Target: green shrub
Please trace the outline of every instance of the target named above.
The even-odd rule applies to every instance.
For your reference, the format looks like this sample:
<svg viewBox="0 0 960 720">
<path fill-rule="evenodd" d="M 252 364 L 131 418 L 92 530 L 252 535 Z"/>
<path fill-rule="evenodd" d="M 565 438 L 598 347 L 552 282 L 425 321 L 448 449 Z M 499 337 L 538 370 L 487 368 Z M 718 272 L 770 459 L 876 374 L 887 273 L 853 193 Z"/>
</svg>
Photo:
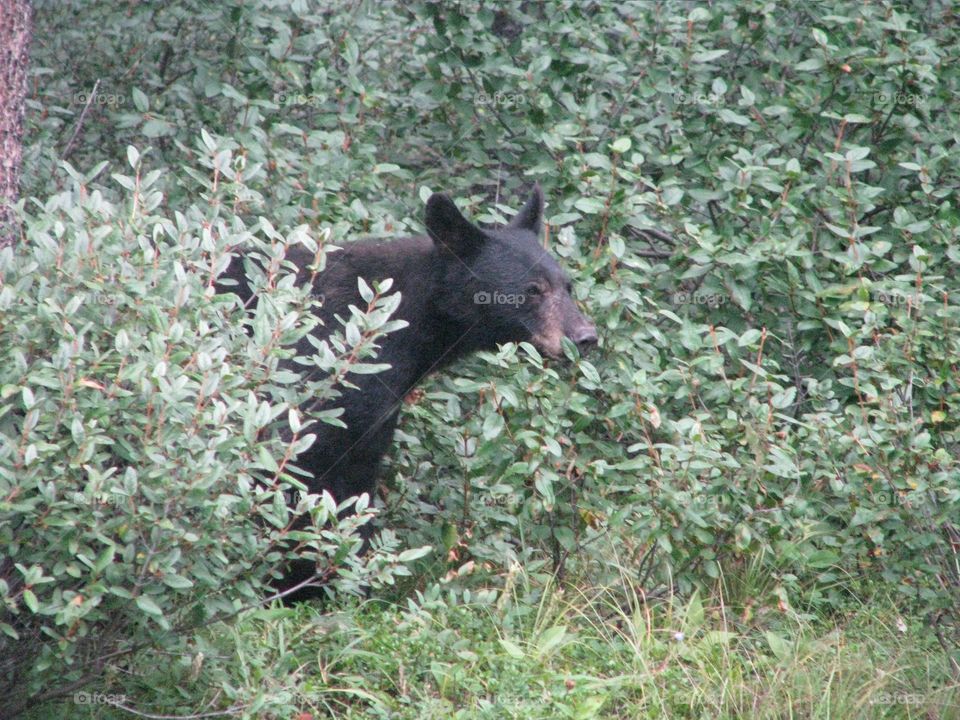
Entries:
<svg viewBox="0 0 960 720">
<path fill-rule="evenodd" d="M 550 244 L 574 275 L 575 292 L 602 332 L 600 351 L 561 367 L 513 346 L 434 377 L 408 405 L 396 440 L 383 521 L 413 545 L 430 543 L 445 551 L 420 565 L 417 583 L 436 576 L 461 589 L 492 582 L 514 562 L 605 586 L 626 569 L 645 595 L 717 587 L 742 605 L 842 613 L 849 598 L 880 582 L 923 616 L 957 622 L 958 446 L 957 213 L 956 27 L 948 8 L 923 2 L 662 2 L 377 2 L 340 8 L 286 0 L 217 5 L 201 0 L 124 8 L 90 0 L 75 16 L 38 1 L 37 89 L 29 119 L 26 195 L 52 199 L 64 190 L 58 152 L 69 143 L 77 167 L 123 162 L 127 146 L 152 142 L 162 197 L 153 211 L 178 227 L 223 217 L 215 242 L 250 232 L 266 247 L 281 241 L 258 218 L 267 216 L 285 238 L 304 222 L 330 228 L 332 240 L 420 231 L 421 203 L 429 190 L 450 190 L 487 222 L 507 216 L 499 200 L 538 179 L 547 191 Z M 210 150 L 195 141 L 200 127 L 212 127 L 243 180 L 223 199 L 201 166 Z M 235 446 L 261 464 L 280 463 L 286 448 L 279 435 Z M 25 413 L 20 370 L 8 363 L 17 380 L 2 422 L 15 427 Z M 299 390 L 263 371 L 262 388 L 291 407 Z M 98 78 L 102 95 L 71 144 L 85 98 Z M 66 58 L 77 59 L 74 73 L 60 72 Z M 268 334 L 278 312 L 253 335 Z M 191 213 L 200 196 L 211 208 Z M 136 69 L 125 61 L 138 48 Z"/>
<path fill-rule="evenodd" d="M 359 515 L 339 521 L 332 497 L 308 494 L 293 465 L 323 421 L 335 422 L 336 410 L 305 417 L 299 409 L 309 398 L 338 396 L 334 379 L 371 357 L 377 337 L 396 326 L 388 318 L 400 298 L 379 293 L 305 363 L 320 378 L 309 380 L 280 361 L 291 356 L 293 344 L 315 325 L 310 287 L 297 287 L 282 257 L 294 242 L 315 248 L 319 269 L 325 262 L 328 232 L 315 237 L 301 227 L 281 236 L 266 220 L 247 227 L 239 216 L 218 210 L 221 201 L 246 199 L 232 156 L 204 135 L 213 204 L 192 206 L 170 216 L 159 213 L 158 171 L 141 173 L 139 153 L 129 148 L 133 176 L 113 175 L 123 192 L 109 192 L 91 183 L 101 167 L 84 177 L 69 167 L 73 187 L 50 198 L 27 223 L 27 242 L 0 255 L 0 529 L 0 700 L 4 716 L 105 687 L 104 672 L 151 652 L 182 652 L 197 630 L 228 619 L 272 593 L 267 583 L 281 571 L 287 556 L 314 558 L 327 587 L 353 593 L 390 582 L 399 571 L 395 536 L 387 532 L 369 556 L 358 560 L 356 527 L 373 515 L 364 498 L 356 504 Z M 267 271 L 248 271 L 260 300 L 250 318 L 232 293 L 214 294 L 214 283 L 238 247 L 261 259 Z"/>
<path fill-rule="evenodd" d="M 603 329 L 602 352 L 565 370 L 543 369 L 539 360 L 507 348 L 492 365 L 472 366 L 431 384 L 405 431 L 395 523 L 418 511 L 410 499 L 429 497 L 440 519 L 421 536 L 448 546 L 453 569 L 469 558 L 495 564 L 518 554 L 526 564 L 548 557 L 556 569 L 609 567 L 610 547 L 637 569 L 636 582 L 650 591 L 675 583 L 684 592 L 760 561 L 769 580 L 765 603 L 841 607 L 851 582 L 883 581 L 927 613 L 957 607 L 956 518 L 959 514 L 956 356 L 960 299 L 952 268 L 957 262 L 956 166 L 946 160 L 954 138 L 952 74 L 939 64 L 954 36 L 926 15 L 922 5 L 836 3 L 831 12 L 811 13 L 806 4 L 719 3 L 713 6 L 555 2 L 548 6 L 517 2 L 500 6 L 420 4 L 416 51 L 399 63 L 423 115 L 418 132 L 440 139 L 456 127 L 448 165 L 423 168 L 428 175 L 455 167 L 461 182 L 480 188 L 493 169 L 540 178 L 548 187 L 551 242 L 577 276 L 577 293 Z M 412 133 L 401 110 L 396 123 Z"/>
</svg>

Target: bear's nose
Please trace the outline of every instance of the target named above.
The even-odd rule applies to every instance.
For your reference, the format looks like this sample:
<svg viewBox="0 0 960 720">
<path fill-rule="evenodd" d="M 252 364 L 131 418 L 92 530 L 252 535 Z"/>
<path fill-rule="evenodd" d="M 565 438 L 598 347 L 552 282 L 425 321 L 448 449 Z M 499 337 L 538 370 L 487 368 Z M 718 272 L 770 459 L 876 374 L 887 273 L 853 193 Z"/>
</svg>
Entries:
<svg viewBox="0 0 960 720">
<path fill-rule="evenodd" d="M 580 326 L 575 330 L 570 339 L 577 345 L 581 352 L 585 352 L 597 344 L 598 340 L 595 327 L 592 323 L 587 323 Z"/>
</svg>

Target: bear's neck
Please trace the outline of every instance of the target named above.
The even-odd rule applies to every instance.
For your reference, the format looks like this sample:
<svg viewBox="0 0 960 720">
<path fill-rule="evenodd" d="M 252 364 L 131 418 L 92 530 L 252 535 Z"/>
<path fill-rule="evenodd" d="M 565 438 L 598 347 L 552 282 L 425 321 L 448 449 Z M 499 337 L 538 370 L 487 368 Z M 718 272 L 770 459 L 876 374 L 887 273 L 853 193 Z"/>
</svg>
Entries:
<svg viewBox="0 0 960 720">
<path fill-rule="evenodd" d="M 433 316 L 430 331 L 432 341 L 422 348 L 421 363 L 429 367 L 424 374 L 444 368 L 459 359 L 481 349 L 487 349 L 479 345 L 473 328 L 439 309 Z"/>
<path fill-rule="evenodd" d="M 380 361 L 390 363 L 392 368 L 383 379 L 409 390 L 422 379 L 481 347 L 476 343 L 479 334 L 468 320 L 470 315 L 456 305 L 463 302 L 465 290 L 460 279 L 452 280 L 445 273 L 451 259 L 442 257 L 430 237 L 421 236 L 398 239 L 384 243 L 359 243 L 350 248 L 350 265 L 352 272 L 344 284 L 355 288 L 357 275 L 370 280 L 391 277 L 395 281 L 390 291 L 400 291 L 402 299 L 392 318 L 407 321 L 408 327 L 390 333 L 381 340 Z"/>
<path fill-rule="evenodd" d="M 465 289 L 459 281 L 456 287 L 450 287 L 451 280 L 444 275 L 445 262 L 431 242 L 426 260 L 426 266 L 430 268 L 428 288 L 407 288 L 410 292 L 424 298 L 423 306 L 412 302 L 411 312 L 405 312 L 403 307 L 397 314 L 410 323 L 408 341 L 417 342 L 420 379 L 449 365 L 461 358 L 483 348 L 478 343 L 479 334 L 475 325 L 468 320 L 468 314 L 460 312 L 457 303 L 463 302 Z"/>
</svg>

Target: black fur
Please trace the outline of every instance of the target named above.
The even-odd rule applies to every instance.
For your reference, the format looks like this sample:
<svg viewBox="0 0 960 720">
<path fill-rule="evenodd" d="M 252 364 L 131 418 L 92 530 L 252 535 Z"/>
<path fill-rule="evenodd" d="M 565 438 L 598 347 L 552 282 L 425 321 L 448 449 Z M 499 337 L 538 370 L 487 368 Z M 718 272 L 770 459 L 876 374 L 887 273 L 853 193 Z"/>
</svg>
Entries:
<svg viewBox="0 0 960 720">
<path fill-rule="evenodd" d="M 408 326 L 383 338 L 377 362 L 389 363 L 390 369 L 375 375 L 349 375 L 358 390 L 346 389 L 334 405 L 344 408 L 345 430 L 324 424 L 316 442 L 295 461 L 312 475 L 311 491 L 329 490 L 338 502 L 363 493 L 374 494 L 380 463 L 390 444 L 403 398 L 423 377 L 476 350 L 494 350 L 499 342 L 529 341 L 549 356 L 560 356 L 562 335 L 585 348 L 597 342 L 595 326 L 578 310 L 570 294 L 570 283 L 566 274 L 539 242 L 543 211 L 543 194 L 536 185 L 525 205 L 506 228 L 479 228 L 466 220 L 449 197 L 438 193 L 429 198 L 426 209 L 427 235 L 387 241 L 358 241 L 328 256 L 328 268 L 318 276 L 316 292 L 324 297 L 319 335 L 339 327 L 335 316 L 349 317 L 349 305 L 366 306 L 357 289 L 357 277 L 372 283 L 390 277 L 403 298 L 393 318 L 407 320 Z M 234 261 L 226 276 L 239 280 L 241 297 L 245 296 L 242 263 Z M 303 268 L 313 259 L 305 249 L 291 252 L 291 259 Z M 299 352 L 311 354 L 313 349 L 305 339 Z"/>
</svg>

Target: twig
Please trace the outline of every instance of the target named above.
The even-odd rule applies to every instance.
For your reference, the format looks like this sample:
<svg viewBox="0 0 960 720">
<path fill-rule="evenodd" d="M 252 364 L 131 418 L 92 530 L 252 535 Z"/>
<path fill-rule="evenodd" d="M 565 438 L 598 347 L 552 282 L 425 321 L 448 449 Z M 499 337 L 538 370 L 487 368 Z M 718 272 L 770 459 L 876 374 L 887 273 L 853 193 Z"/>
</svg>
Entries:
<svg viewBox="0 0 960 720">
<path fill-rule="evenodd" d="M 674 255 L 670 252 L 651 249 L 639 249 L 637 250 L 633 250 L 632 253 L 641 257 L 644 257 L 656 259 L 669 259 Z"/>
<path fill-rule="evenodd" d="M 654 229 L 639 229 L 627 225 L 626 230 L 631 237 L 641 238 L 653 246 L 653 240 L 658 240 L 672 246 L 675 244 L 673 238 L 665 232 Z M 674 253 L 654 247 L 647 249 L 639 249 L 632 251 L 637 255 L 657 259 L 669 259 Z"/>
<path fill-rule="evenodd" d="M 674 244 L 675 241 L 673 237 L 666 232 L 652 228 L 645 228 L 643 229 L 636 229 L 636 232 L 647 235 L 655 239 L 668 244 Z"/>
<path fill-rule="evenodd" d="M 95 83 L 93 88 L 88 97 L 84 107 L 80 114 L 72 135 L 66 146 L 64 151 L 60 159 L 65 161 L 72 152 L 86 116 L 93 101 L 97 94 L 97 91 L 101 80 L 98 78 Z"/>
<path fill-rule="evenodd" d="M 881 205 L 869 211 L 862 216 L 857 220 L 857 224 L 861 225 L 874 216 L 882 212 L 889 210 L 889 206 Z"/>
<path fill-rule="evenodd" d="M 590 149 L 592 151 L 597 151 L 604 139 L 610 135 L 615 131 L 614 125 L 617 123 L 634 91 L 642 78 L 647 74 L 644 72 L 640 72 L 624 94 L 620 103 L 613 111 L 605 129 L 600 133 Z"/>
<path fill-rule="evenodd" d="M 935 613 L 932 619 L 932 626 L 938 641 L 946 654 L 953 673 L 956 677 L 960 678 L 960 664 L 953 656 L 953 649 L 944 636 L 941 626 L 942 617 L 946 611 L 941 610 Z"/>
</svg>

